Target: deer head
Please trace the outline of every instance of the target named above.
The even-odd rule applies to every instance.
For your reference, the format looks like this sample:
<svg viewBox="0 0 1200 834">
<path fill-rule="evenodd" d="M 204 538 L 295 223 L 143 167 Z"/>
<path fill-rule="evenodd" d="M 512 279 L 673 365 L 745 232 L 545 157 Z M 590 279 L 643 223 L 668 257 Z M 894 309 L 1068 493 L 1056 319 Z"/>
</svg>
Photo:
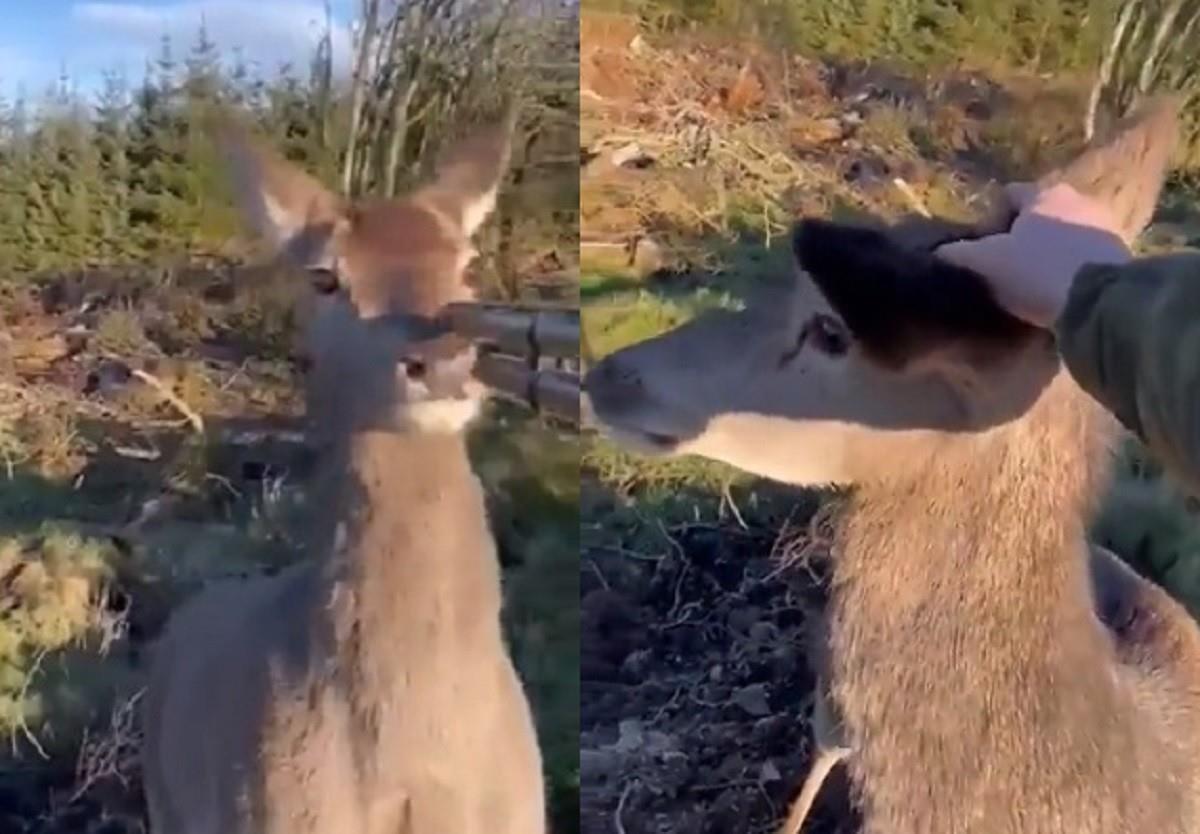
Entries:
<svg viewBox="0 0 1200 834">
<path fill-rule="evenodd" d="M 930 242 L 946 242 L 921 230 L 924 247 L 913 246 L 912 226 L 881 230 L 805 220 L 796 227 L 792 240 L 796 274 L 787 292 L 751 303 L 745 311 L 709 313 L 669 333 L 611 354 L 590 372 L 585 383 L 596 418 L 615 439 L 654 454 L 689 453 L 723 461 L 760 475 L 798 484 L 852 483 L 894 473 L 906 460 L 925 461 L 951 438 L 988 432 L 1018 421 L 1050 390 L 1061 372 L 1052 334 L 1020 321 L 998 306 L 980 275 L 934 258 Z M 1067 166 L 1044 177 L 1042 182 L 1063 181 L 1109 204 L 1122 225 L 1121 236 L 1130 243 L 1149 220 L 1163 182 L 1176 131 L 1177 102 L 1161 98 L 1120 126 L 1111 140 L 1088 149 Z"/>
<path fill-rule="evenodd" d="M 508 162 L 513 122 L 512 114 L 504 122 L 481 131 L 459 144 L 441 159 L 432 182 L 401 199 L 353 201 L 331 193 L 316 180 L 234 125 L 222 125 L 218 141 L 231 167 L 238 201 L 251 226 L 285 261 L 310 273 L 315 294 L 307 315 L 306 354 L 310 360 L 309 407 L 316 426 L 327 431 L 393 428 L 454 431 L 462 430 L 477 411 L 484 389 L 470 378 L 476 357 L 470 343 L 444 331 L 437 318 L 447 304 L 473 298 L 464 274 L 475 253 L 470 239 L 495 207 L 497 191 Z"/>
</svg>

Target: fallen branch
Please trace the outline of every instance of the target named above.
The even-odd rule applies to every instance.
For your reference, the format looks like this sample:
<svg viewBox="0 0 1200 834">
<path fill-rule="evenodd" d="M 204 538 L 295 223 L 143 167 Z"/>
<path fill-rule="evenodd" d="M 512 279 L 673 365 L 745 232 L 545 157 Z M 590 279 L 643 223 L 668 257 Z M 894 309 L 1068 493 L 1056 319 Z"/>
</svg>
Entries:
<svg viewBox="0 0 1200 834">
<path fill-rule="evenodd" d="M 162 381 L 145 371 L 138 369 L 131 369 L 131 375 L 154 388 L 161 397 L 177 409 L 188 421 L 198 434 L 204 434 L 205 430 L 203 417 L 194 410 Z"/>
<path fill-rule="evenodd" d="M 907 182 L 901 178 L 898 177 L 893 179 L 893 183 L 909 204 L 912 209 L 925 218 L 931 218 L 932 216 L 926 205 Z"/>
</svg>

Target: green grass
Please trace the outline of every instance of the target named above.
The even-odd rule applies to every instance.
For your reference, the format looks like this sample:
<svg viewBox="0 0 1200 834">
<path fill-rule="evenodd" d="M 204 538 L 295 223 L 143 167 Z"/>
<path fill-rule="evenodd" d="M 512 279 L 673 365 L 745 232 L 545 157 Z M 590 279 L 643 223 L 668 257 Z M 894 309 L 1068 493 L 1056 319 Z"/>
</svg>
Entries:
<svg viewBox="0 0 1200 834">
<path fill-rule="evenodd" d="M 678 300 L 663 297 L 644 290 L 634 290 L 606 302 L 588 306 L 583 315 L 584 336 L 591 359 L 600 358 L 621 347 L 650 338 L 679 326 L 688 321 L 704 310 L 732 306 L 732 299 L 711 293 L 700 294 L 689 300 Z"/>
<path fill-rule="evenodd" d="M 655 336 L 680 326 L 705 311 L 717 309 L 740 309 L 756 284 L 767 279 L 768 273 L 758 276 L 748 276 L 748 270 L 736 266 L 720 274 L 690 273 L 640 281 L 612 273 L 586 272 L 581 276 L 582 336 L 586 360 L 593 361 L 617 349 Z"/>
<path fill-rule="evenodd" d="M 101 709 L 106 698 L 89 685 L 96 682 L 95 676 L 64 675 L 62 664 L 68 650 L 87 647 L 94 654 L 101 654 L 120 633 L 120 617 L 109 610 L 107 603 L 117 555 L 109 543 L 83 537 L 60 526 L 46 526 L 34 533 L 10 535 L 0 539 L 0 578 L 5 590 L 0 617 L 0 735 L 25 741 L 40 738 L 39 745 L 68 740 Z M 109 681 L 120 674 L 103 676 Z"/>
<path fill-rule="evenodd" d="M 578 827 L 579 733 L 579 550 L 580 440 L 575 433 L 559 429 L 504 406 L 498 406 L 470 437 L 475 467 L 489 494 L 491 521 L 502 553 L 517 563 L 505 571 L 506 622 L 516 665 L 533 702 L 546 769 L 551 808 L 557 834 L 568 834 Z"/>
<path fill-rule="evenodd" d="M 1142 574 L 1157 582 L 1196 616 L 1200 616 L 1200 505 L 1167 477 L 1145 447 L 1129 437 L 1120 450 L 1116 463 L 1114 480 L 1091 527 L 1090 534 L 1093 540 L 1111 549 Z"/>
</svg>

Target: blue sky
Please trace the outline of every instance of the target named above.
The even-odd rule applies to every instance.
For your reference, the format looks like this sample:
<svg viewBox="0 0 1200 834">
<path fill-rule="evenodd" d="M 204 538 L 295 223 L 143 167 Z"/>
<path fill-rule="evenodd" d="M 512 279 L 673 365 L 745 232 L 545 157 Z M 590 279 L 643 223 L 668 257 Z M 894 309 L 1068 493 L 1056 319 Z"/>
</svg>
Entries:
<svg viewBox="0 0 1200 834">
<path fill-rule="evenodd" d="M 212 37 L 223 49 L 239 45 L 246 56 L 268 70 L 289 59 L 299 62 L 307 60 L 324 24 L 323 0 L 142 0 L 138 2 L 84 2 L 80 0 L 0 0 L 0 90 L 10 97 L 20 84 L 34 96 L 53 84 L 64 66 L 85 91 L 96 88 L 105 69 L 123 67 L 133 81 L 141 78 L 146 59 L 157 54 L 163 33 L 171 34 L 180 55 L 193 43 L 202 15 Z M 349 65 L 350 22 L 357 4 L 354 0 L 332 0 L 335 25 L 334 54 L 340 70 Z"/>
</svg>

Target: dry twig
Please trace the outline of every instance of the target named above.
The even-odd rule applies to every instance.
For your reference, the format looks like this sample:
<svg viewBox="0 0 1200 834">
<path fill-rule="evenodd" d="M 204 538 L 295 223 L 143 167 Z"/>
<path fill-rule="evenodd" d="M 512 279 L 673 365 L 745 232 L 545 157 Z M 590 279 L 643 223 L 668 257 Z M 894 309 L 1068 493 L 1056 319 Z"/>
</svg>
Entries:
<svg viewBox="0 0 1200 834">
<path fill-rule="evenodd" d="M 178 410 L 188 421 L 197 433 L 203 435 L 205 430 L 203 417 L 193 409 L 167 385 L 153 375 L 141 369 L 132 369 L 131 374 L 138 379 L 154 388 L 162 398 Z"/>
</svg>

